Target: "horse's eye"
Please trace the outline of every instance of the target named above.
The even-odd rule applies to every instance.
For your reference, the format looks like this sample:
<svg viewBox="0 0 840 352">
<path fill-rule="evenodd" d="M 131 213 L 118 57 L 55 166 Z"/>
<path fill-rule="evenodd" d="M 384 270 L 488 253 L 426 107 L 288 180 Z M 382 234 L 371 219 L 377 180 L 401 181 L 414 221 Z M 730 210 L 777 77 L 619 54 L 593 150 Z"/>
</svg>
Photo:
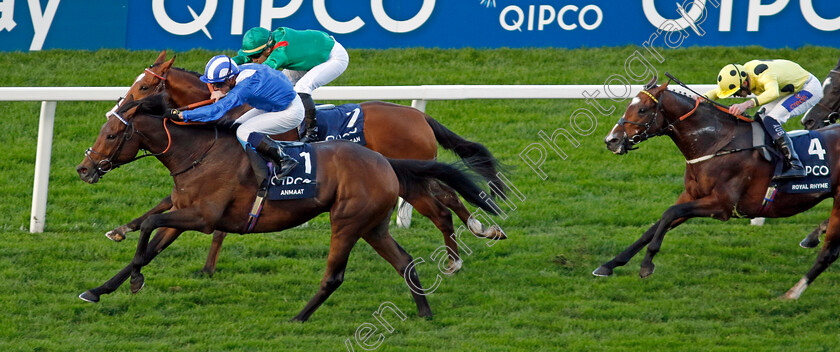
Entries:
<svg viewBox="0 0 840 352">
<path fill-rule="evenodd" d="M 116 139 L 116 135 L 111 134 L 107 136 L 108 141 L 109 140 L 113 140 Z"/>
<path fill-rule="evenodd" d="M 639 108 L 638 113 L 642 114 L 648 111 L 647 110 L 646 108 L 645 108 Z"/>
<path fill-rule="evenodd" d="M 149 89 L 149 87 L 147 86 L 141 86 L 140 89 L 141 91 L 145 91 Z"/>
</svg>

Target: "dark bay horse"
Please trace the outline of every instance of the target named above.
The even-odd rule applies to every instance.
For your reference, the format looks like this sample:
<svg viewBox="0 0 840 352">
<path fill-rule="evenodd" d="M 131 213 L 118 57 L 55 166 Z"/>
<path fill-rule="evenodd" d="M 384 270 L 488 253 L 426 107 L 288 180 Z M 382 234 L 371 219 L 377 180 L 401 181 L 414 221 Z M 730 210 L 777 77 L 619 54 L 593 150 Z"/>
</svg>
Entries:
<svg viewBox="0 0 840 352">
<path fill-rule="evenodd" d="M 135 160 L 139 150 L 147 151 L 172 172 L 175 186 L 171 196 L 172 206 L 169 212 L 150 215 L 143 221 L 135 255 L 130 264 L 101 286 L 82 293 L 79 298 L 91 302 L 98 302 L 101 295 L 113 292 L 130 276 L 131 290 L 137 293 L 142 287 L 145 280 L 140 270 L 169 245 L 184 231 L 190 230 L 208 233 L 214 230 L 243 232 L 257 188 L 255 177 L 241 146 L 232 133 L 212 125 L 187 126 L 176 124 L 160 116 L 166 109 L 163 95 L 154 95 L 142 100 L 127 103 L 103 125 L 95 143 L 87 152 L 77 171 L 81 179 L 89 183 L 96 183 L 104 173 L 118 166 Z M 491 213 L 496 212 L 480 198 L 481 189 L 459 170 L 451 166 L 433 161 L 387 159 L 378 153 L 344 140 L 312 144 L 314 157 L 319 162 L 317 178 L 318 190 L 315 198 L 297 200 L 267 201 L 253 233 L 277 231 L 296 226 L 321 213 L 329 212 L 332 232 L 326 271 L 317 293 L 293 320 L 305 321 L 341 284 L 350 251 L 360 237 L 364 239 L 403 276 L 411 287 L 422 289 L 416 272 L 411 264 L 412 257 L 401 248 L 388 232 L 388 224 L 399 195 L 411 198 L 412 194 L 427 187 L 433 180 L 444 183 L 456 190 L 468 201 Z M 420 316 L 432 316 L 426 298 L 412 291 Z M 150 233 L 159 229 L 150 242 Z"/>
<path fill-rule="evenodd" d="M 366 147 L 389 158 L 404 159 L 433 160 L 437 157 L 437 143 L 464 159 L 471 169 L 480 175 L 491 185 L 491 192 L 505 192 L 506 185 L 497 177 L 497 161 L 483 145 L 463 139 L 423 112 L 411 107 L 382 102 L 365 102 L 360 104 L 365 117 L 364 131 L 367 143 Z M 428 191 L 424 190 L 404 199 L 422 215 L 430 219 L 443 235 L 445 243 L 450 250 L 450 266 L 456 272 L 461 266 L 457 243 L 451 236 L 455 231 L 449 208 L 461 219 L 474 234 L 480 237 L 500 239 L 507 237 L 497 225 L 486 227 L 473 217 L 450 187 L 434 182 Z M 166 61 L 166 52 L 162 51 L 156 61 L 138 77 L 126 95 L 138 100 L 155 93 L 167 92 L 171 105 L 180 107 L 209 99 L 210 95 L 207 85 L 198 79 L 200 74 L 173 67 L 175 57 Z M 127 232 L 135 231 L 147 216 L 167 211 L 171 206 L 171 200 L 168 196 L 144 215 L 106 233 L 107 237 L 118 242 L 124 239 Z M 219 251 L 227 233 L 218 231 L 213 233 L 213 240 L 203 272 L 210 274 L 214 273 Z M 279 140 L 297 140 L 296 130 L 281 136 L 274 136 Z M 228 118 L 232 121 L 248 109 L 244 108 L 233 112 Z"/>
<path fill-rule="evenodd" d="M 823 96 L 821 100 L 802 117 L 801 122 L 806 129 L 812 130 L 824 127 L 837 121 L 840 116 L 840 60 L 838 60 L 836 67 L 829 72 L 823 84 Z"/>
<path fill-rule="evenodd" d="M 815 130 L 827 126 L 836 122 L 840 116 L 840 59 L 834 69 L 830 70 L 823 84 L 823 97 L 814 107 L 808 110 L 801 120 L 804 127 L 809 130 Z M 824 234 L 828 227 L 829 220 L 827 219 L 801 241 L 800 244 L 803 248 L 814 248 L 820 244 L 820 235 Z"/>
<path fill-rule="evenodd" d="M 712 104 L 696 102 L 691 98 L 667 90 L 667 83 L 657 87 L 654 80 L 630 102 L 617 124 L 605 138 L 606 147 L 616 154 L 625 154 L 634 146 L 651 137 L 665 135 L 671 138 L 687 160 L 684 191 L 673 205 L 664 212 L 661 218 L 636 241 L 613 259 L 596 269 L 593 274 L 597 276 L 611 276 L 614 268 L 625 264 L 646 245 L 647 253 L 641 264 L 640 277 L 649 277 L 654 271 L 653 257 L 659 252 L 665 233 L 691 218 L 698 217 L 710 217 L 724 221 L 734 216 L 751 217 L 787 217 L 805 211 L 827 198 L 835 198 L 825 243 L 812 269 L 782 297 L 796 300 L 810 283 L 837 258 L 840 247 L 840 203 L 836 199 L 840 194 L 840 173 L 836 172 L 832 176 L 833 191 L 817 194 L 788 194 L 780 192 L 762 213 L 762 203 L 774 169 L 752 145 L 750 124 L 735 118 Z M 831 168 L 837 170 L 840 153 L 840 128 L 823 129 L 824 146 L 835 158 L 828 161 Z"/>
</svg>

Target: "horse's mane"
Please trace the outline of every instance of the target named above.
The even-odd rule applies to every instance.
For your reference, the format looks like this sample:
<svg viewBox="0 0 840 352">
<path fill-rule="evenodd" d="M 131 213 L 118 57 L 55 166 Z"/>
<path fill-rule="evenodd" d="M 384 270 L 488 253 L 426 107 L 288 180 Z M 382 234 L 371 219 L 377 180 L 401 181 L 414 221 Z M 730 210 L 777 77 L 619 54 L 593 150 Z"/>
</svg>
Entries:
<svg viewBox="0 0 840 352">
<path fill-rule="evenodd" d="M 133 100 L 124 104 L 120 108 L 117 112 L 123 113 L 137 106 L 137 112 L 150 115 L 161 116 L 169 109 L 168 100 L 168 95 L 165 93 L 158 93 L 139 100 Z"/>
<path fill-rule="evenodd" d="M 169 68 L 175 70 L 180 71 L 191 74 L 197 77 L 200 77 L 202 74 L 198 72 L 185 69 L 186 68 L 174 67 Z"/>
<path fill-rule="evenodd" d="M 716 117 L 740 121 L 742 120 L 737 117 L 732 115 L 727 112 L 720 109 L 710 101 L 703 99 L 699 107 L 698 108 L 698 112 L 701 112 L 705 114 L 711 114 Z M 695 103 L 695 98 L 685 93 L 668 89 L 667 92 L 673 93 L 673 96 L 693 106 Z"/>
</svg>

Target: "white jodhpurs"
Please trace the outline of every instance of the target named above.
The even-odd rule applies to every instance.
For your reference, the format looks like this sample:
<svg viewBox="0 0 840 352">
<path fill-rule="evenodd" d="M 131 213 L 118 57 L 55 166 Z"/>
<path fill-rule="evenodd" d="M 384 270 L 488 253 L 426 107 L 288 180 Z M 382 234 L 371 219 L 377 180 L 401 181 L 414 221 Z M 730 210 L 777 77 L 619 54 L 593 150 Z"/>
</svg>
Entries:
<svg viewBox="0 0 840 352">
<path fill-rule="evenodd" d="M 804 85 L 802 90 L 793 94 L 785 94 L 773 101 L 764 105 L 765 112 L 765 116 L 770 116 L 781 123 L 785 123 L 790 117 L 803 114 L 818 103 L 823 98 L 823 90 L 819 80 L 815 76 L 811 75 Z M 807 94 L 799 94 L 804 92 Z"/>
<path fill-rule="evenodd" d="M 316 66 L 307 71 L 301 71 L 285 69 L 282 71 L 290 80 L 294 86 L 295 92 L 300 93 L 310 94 L 316 89 L 331 82 L 343 73 L 349 65 L 349 56 L 343 46 L 336 41 L 327 60 L 327 61 Z"/>
<path fill-rule="evenodd" d="M 243 145 L 247 143 L 249 135 L 253 132 L 261 133 L 271 135 L 283 133 L 299 127 L 304 117 L 304 107 L 298 95 L 294 99 L 290 104 L 285 111 L 269 112 L 255 108 L 248 111 L 234 122 L 240 124 L 236 131 L 236 136 Z"/>
</svg>

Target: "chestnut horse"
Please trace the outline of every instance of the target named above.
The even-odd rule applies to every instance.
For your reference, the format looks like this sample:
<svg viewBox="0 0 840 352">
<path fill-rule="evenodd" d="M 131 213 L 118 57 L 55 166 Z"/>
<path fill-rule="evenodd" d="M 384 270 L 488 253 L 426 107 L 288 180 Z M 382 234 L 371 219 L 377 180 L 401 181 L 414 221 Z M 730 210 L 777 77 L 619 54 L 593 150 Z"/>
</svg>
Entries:
<svg viewBox="0 0 840 352">
<path fill-rule="evenodd" d="M 734 216 L 749 217 L 787 217 L 805 211 L 827 198 L 835 198 L 825 243 L 812 269 L 782 297 L 796 300 L 810 283 L 837 258 L 840 247 L 840 203 L 836 199 L 840 194 L 840 180 L 836 171 L 832 176 L 833 191 L 816 194 L 788 194 L 780 192 L 762 213 L 763 200 L 774 171 L 773 165 L 765 160 L 752 145 L 751 126 L 716 107 L 667 90 L 668 83 L 655 87 L 655 78 L 631 102 L 617 124 L 605 138 L 606 147 L 617 155 L 625 154 L 637 144 L 651 137 L 665 135 L 671 138 L 687 160 L 684 191 L 673 205 L 664 212 L 661 218 L 636 241 L 613 259 L 596 269 L 593 274 L 597 276 L 611 276 L 614 268 L 625 264 L 647 244 L 647 253 L 641 264 L 640 277 L 649 277 L 654 271 L 653 257 L 659 252 L 665 233 L 691 218 L 698 217 L 710 217 L 724 221 Z M 821 130 L 825 143 L 825 147 L 834 158 L 828 161 L 831 169 L 837 170 L 840 153 L 840 127 Z"/>
<path fill-rule="evenodd" d="M 496 159 L 483 145 L 463 139 L 423 112 L 411 107 L 382 102 L 365 102 L 360 104 L 365 117 L 364 132 L 368 148 L 389 158 L 404 159 L 435 160 L 438 142 L 446 149 L 451 150 L 464 160 L 468 166 L 486 180 L 494 193 L 505 192 L 506 186 L 497 176 Z M 451 236 L 455 231 L 449 207 L 476 236 L 497 239 L 505 239 L 506 235 L 497 225 L 486 227 L 472 216 L 451 188 L 432 182 L 430 189 L 413 194 L 411 198 L 405 198 L 420 214 L 430 219 L 441 232 L 450 253 L 450 268 L 456 272 L 461 266 L 457 243 Z M 125 96 L 139 99 L 157 93 L 166 92 L 170 98 L 170 105 L 181 107 L 209 99 L 210 95 L 207 85 L 198 79 L 200 74 L 173 67 L 175 58 L 165 61 L 166 52 L 162 51 L 156 61 L 138 77 Z M 118 242 L 124 239 L 127 232 L 135 231 L 147 216 L 167 211 L 171 206 L 171 200 L 168 196 L 144 215 L 106 233 L 107 237 Z M 203 271 L 211 276 L 214 272 L 220 248 L 226 234 L 217 230 L 213 235 L 212 244 Z M 274 137 L 279 140 L 297 140 L 297 130 Z M 231 121 L 249 109 L 245 107 L 231 112 L 225 119 Z"/>
<path fill-rule="evenodd" d="M 140 270 L 185 231 L 190 230 L 208 233 L 215 230 L 243 233 L 258 185 L 241 145 L 230 131 L 211 125 L 185 126 L 160 117 L 166 109 L 163 95 L 154 95 L 145 99 L 127 103 L 103 125 L 96 140 L 77 169 L 80 178 L 89 183 L 96 183 L 104 173 L 118 166 L 146 156 L 154 156 L 172 173 L 175 186 L 171 196 L 172 206 L 169 212 L 149 216 L 141 223 L 137 250 L 130 264 L 101 286 L 82 293 L 79 297 L 85 301 L 98 302 L 101 295 L 113 292 L 130 276 L 131 290 L 134 294 L 142 288 L 145 280 Z M 326 271 L 317 293 L 293 320 L 305 321 L 341 284 L 350 251 L 360 237 L 364 239 L 404 277 L 410 287 L 422 289 L 410 255 L 401 248 L 388 232 L 388 225 L 399 194 L 410 199 L 413 193 L 425 188 L 433 179 L 442 182 L 455 189 L 468 201 L 491 213 L 495 213 L 491 206 L 480 200 L 481 189 L 456 168 L 432 161 L 402 160 L 388 159 L 377 153 L 350 142 L 335 141 L 313 144 L 313 155 L 319 164 L 316 179 L 318 188 L 315 198 L 266 202 L 260 220 L 252 231 L 259 233 L 283 230 L 300 224 L 323 212 L 329 212 L 332 232 Z M 431 316 L 431 311 L 425 296 L 412 292 L 420 316 Z M 142 156 L 134 157 L 140 149 L 148 152 Z M 150 233 L 156 229 L 160 229 L 150 241 Z"/>
</svg>

